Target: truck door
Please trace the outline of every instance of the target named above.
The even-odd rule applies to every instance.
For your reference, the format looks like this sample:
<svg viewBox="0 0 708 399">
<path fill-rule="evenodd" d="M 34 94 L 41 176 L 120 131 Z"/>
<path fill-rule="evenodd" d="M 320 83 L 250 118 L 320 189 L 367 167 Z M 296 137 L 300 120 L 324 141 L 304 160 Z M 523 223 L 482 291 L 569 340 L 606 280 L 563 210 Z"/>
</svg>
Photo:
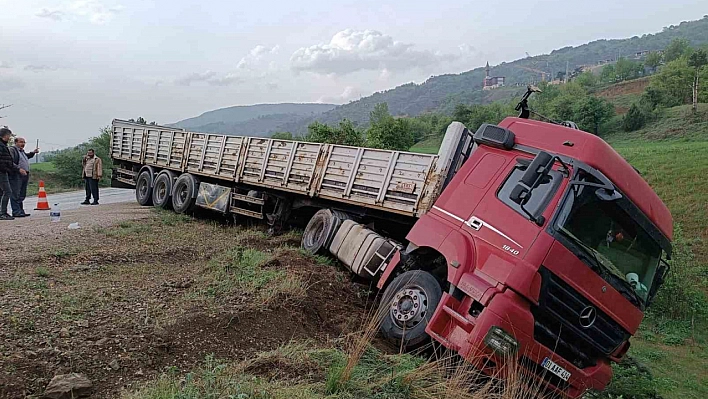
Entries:
<svg viewBox="0 0 708 399">
<path fill-rule="evenodd" d="M 476 237 L 477 253 L 477 261 L 480 266 L 486 262 L 490 256 L 495 256 L 501 251 L 516 258 L 523 258 L 540 232 L 541 227 L 531 220 L 521 206 L 510 199 L 511 192 L 522 176 L 527 166 L 518 163 L 517 159 L 513 159 L 504 166 L 502 173 L 499 173 L 493 185 L 494 189 L 488 191 L 466 220 L 465 225 L 472 235 Z M 556 170 L 551 170 L 547 179 L 533 191 L 531 198 L 525 206 L 526 210 L 533 213 L 538 209 L 545 210 L 552 201 L 562 182 L 564 176 Z"/>
</svg>

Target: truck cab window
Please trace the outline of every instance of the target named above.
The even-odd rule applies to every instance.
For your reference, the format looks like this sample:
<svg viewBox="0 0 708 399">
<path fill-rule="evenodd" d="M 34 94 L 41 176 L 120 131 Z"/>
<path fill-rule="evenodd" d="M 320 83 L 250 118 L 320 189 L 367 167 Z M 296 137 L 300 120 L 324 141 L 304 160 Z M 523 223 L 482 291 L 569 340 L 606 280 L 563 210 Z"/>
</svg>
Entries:
<svg viewBox="0 0 708 399">
<path fill-rule="evenodd" d="M 541 213 L 548 204 L 556 192 L 562 180 L 563 176 L 561 173 L 552 169 L 546 177 L 537 188 L 533 190 L 531 197 L 524 207 L 531 214 Z M 510 194 L 523 175 L 526 170 L 527 165 L 516 165 L 499 190 L 497 196 L 501 201 L 528 219 L 527 213 L 522 210 L 520 205 L 510 199 Z"/>
</svg>

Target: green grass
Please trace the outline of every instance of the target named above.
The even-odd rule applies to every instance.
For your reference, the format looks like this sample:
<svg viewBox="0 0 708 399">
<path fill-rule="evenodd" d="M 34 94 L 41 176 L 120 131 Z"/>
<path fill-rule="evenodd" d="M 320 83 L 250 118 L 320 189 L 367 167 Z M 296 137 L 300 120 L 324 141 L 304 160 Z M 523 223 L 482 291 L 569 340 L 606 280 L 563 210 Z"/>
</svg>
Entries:
<svg viewBox="0 0 708 399">
<path fill-rule="evenodd" d="M 647 123 L 642 129 L 632 132 L 621 131 L 621 123 L 614 123 L 610 133 L 602 135 L 604 139 L 614 146 L 628 146 L 640 145 L 648 141 L 657 142 L 672 142 L 679 141 L 683 142 L 708 141 L 708 104 L 699 104 L 697 113 L 693 114 L 690 104 L 657 111 L 656 119 Z M 614 117 L 617 119 L 622 117 Z"/>
<path fill-rule="evenodd" d="M 37 163 L 31 162 L 30 167 L 31 171 L 36 172 L 42 171 L 47 172 L 51 172 L 56 171 L 56 166 L 51 162 L 43 162 Z"/>
<path fill-rule="evenodd" d="M 236 292 L 245 295 L 254 296 L 254 302 L 264 305 L 268 304 L 280 298 L 296 301 L 305 297 L 307 287 L 305 281 L 298 276 L 289 274 L 281 269 L 267 267 L 267 262 L 272 259 L 272 255 L 252 248 L 245 248 L 238 246 L 211 261 L 202 277 L 207 288 L 196 294 L 200 296 L 213 299 Z"/>
<path fill-rule="evenodd" d="M 152 232 L 152 227 L 150 224 L 144 223 L 137 221 L 126 221 L 121 223 L 116 227 L 105 231 L 105 234 L 112 237 L 126 237 L 145 234 Z"/>
<path fill-rule="evenodd" d="M 434 136 L 426 139 L 415 144 L 411 147 L 409 151 L 418 153 L 431 154 L 437 154 L 443 139 L 443 136 Z"/>
</svg>

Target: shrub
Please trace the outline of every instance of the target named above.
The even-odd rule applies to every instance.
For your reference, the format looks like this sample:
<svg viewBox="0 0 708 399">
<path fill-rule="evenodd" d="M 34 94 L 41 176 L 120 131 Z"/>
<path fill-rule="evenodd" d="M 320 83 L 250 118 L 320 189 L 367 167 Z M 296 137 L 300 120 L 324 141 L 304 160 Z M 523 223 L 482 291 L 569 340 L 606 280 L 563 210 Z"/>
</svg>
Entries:
<svg viewBox="0 0 708 399">
<path fill-rule="evenodd" d="M 636 104 L 632 104 L 627 113 L 623 119 L 623 130 L 628 132 L 635 131 L 640 129 L 644 126 L 645 122 L 645 116 Z"/>
</svg>

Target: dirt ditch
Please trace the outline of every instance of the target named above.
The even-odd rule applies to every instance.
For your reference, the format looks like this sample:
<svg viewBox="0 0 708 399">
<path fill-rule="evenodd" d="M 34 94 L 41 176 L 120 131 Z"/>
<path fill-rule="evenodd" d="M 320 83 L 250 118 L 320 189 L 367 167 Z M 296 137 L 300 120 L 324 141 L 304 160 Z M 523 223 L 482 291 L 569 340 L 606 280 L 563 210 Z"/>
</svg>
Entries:
<svg viewBox="0 0 708 399">
<path fill-rule="evenodd" d="M 123 210 L 112 226 L 88 231 L 60 233 L 51 245 L 41 245 L 28 262 L 6 254 L 8 261 L 0 267 L 4 279 L 0 284 L 0 398 L 19 398 L 40 395 L 52 376 L 70 372 L 83 373 L 93 381 L 95 398 L 118 397 L 123 389 L 131 389 L 169 369 L 186 372 L 198 365 L 210 354 L 219 359 L 238 361 L 295 341 L 307 340 L 322 345 L 360 327 L 370 304 L 366 287 L 351 282 L 348 274 L 334 266 L 317 263 L 294 250 L 281 247 L 296 244 L 296 234 L 269 238 L 263 232 L 223 226 L 208 222 L 188 221 L 174 225 L 164 221 L 164 214 L 137 212 Z M 277 297 L 263 306 L 246 293 L 235 290 L 219 296 L 210 295 L 209 275 L 219 255 L 235 247 L 255 248 L 270 255 L 262 268 L 279 270 L 288 276 L 296 276 L 306 284 L 305 296 L 296 298 Z"/>
</svg>

